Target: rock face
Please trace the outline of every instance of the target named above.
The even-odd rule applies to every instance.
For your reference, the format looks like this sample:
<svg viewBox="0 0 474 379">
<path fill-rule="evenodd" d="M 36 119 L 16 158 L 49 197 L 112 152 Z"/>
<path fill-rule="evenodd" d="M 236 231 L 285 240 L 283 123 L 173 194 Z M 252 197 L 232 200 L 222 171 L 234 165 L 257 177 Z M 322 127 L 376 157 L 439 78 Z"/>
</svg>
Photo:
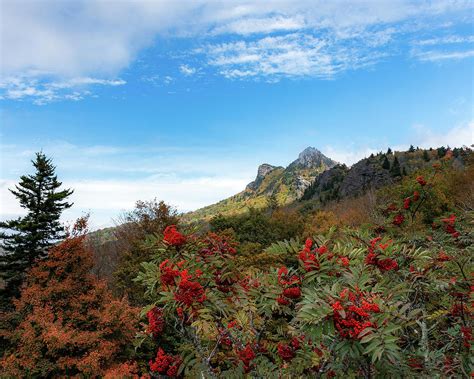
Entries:
<svg viewBox="0 0 474 379">
<path fill-rule="evenodd" d="M 313 147 L 308 147 L 299 154 L 298 158 L 289 165 L 287 169 L 290 170 L 298 169 L 302 169 L 321 168 L 321 167 L 328 168 L 332 167 L 338 163 L 322 154 L 319 150 Z"/>
<path fill-rule="evenodd" d="M 380 165 L 369 160 L 365 159 L 353 165 L 345 177 L 340 186 L 339 193 L 340 197 L 356 196 L 363 193 L 369 189 L 377 189 L 389 184 L 392 183 L 393 179 L 389 171 L 381 168 Z"/>
<path fill-rule="evenodd" d="M 252 182 L 248 184 L 246 188 L 249 190 L 255 191 L 259 186 L 267 175 L 277 167 L 266 163 L 262 164 L 258 167 L 258 169 L 256 179 Z"/>
<path fill-rule="evenodd" d="M 297 198 L 301 198 L 306 190 L 311 184 L 311 181 L 306 179 L 301 176 L 297 176 L 295 182 L 295 190 L 296 196 Z"/>
<path fill-rule="evenodd" d="M 336 198 L 339 194 L 340 187 L 349 169 L 344 164 L 337 164 L 337 165 L 323 172 L 319 175 L 316 178 L 305 191 L 301 198 L 302 200 L 319 199 L 322 201 L 327 201 Z"/>
</svg>

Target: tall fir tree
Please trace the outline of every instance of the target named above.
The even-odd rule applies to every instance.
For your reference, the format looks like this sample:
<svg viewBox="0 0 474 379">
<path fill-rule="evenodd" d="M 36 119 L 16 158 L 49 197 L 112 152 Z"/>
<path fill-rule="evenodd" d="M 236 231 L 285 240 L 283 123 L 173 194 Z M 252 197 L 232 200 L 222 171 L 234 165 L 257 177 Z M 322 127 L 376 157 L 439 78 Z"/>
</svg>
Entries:
<svg viewBox="0 0 474 379">
<path fill-rule="evenodd" d="M 19 295 L 19 289 L 26 270 L 32 266 L 35 260 L 45 257 L 49 248 L 65 237 L 64 228 L 59 221 L 62 211 L 73 206 L 65 200 L 74 192 L 70 189 L 60 190 L 62 183 L 58 181 L 51 159 L 47 158 L 44 153 L 38 152 L 32 163 L 35 169 L 35 174 L 21 176 L 19 184 L 9 191 L 18 199 L 21 207 L 27 210 L 26 216 L 17 219 L 0 222 L 0 246 L 3 251 L 0 257 L 1 278 L 4 282 L 0 294 L 3 305 L 8 304 L 10 297 Z"/>
<path fill-rule="evenodd" d="M 401 170 L 399 162 L 397 157 L 395 156 L 392 166 L 390 170 L 392 176 L 396 177 L 400 177 L 401 175 Z"/>
<path fill-rule="evenodd" d="M 382 168 L 386 170 L 389 170 L 390 168 L 390 163 L 386 155 L 384 155 L 384 159 L 382 164 Z"/>
</svg>

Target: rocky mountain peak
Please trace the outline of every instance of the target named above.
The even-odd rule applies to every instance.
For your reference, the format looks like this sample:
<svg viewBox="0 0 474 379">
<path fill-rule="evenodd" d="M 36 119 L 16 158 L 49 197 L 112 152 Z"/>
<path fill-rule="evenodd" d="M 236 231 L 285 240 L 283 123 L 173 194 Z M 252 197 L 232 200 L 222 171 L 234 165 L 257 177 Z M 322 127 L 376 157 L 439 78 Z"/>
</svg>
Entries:
<svg viewBox="0 0 474 379">
<path fill-rule="evenodd" d="M 289 165 L 289 168 L 318 168 L 323 166 L 327 167 L 331 167 L 338 163 L 322 154 L 318 149 L 312 147 L 308 147 L 299 154 L 298 158 Z"/>
<path fill-rule="evenodd" d="M 259 165 L 257 172 L 257 179 L 262 178 L 263 178 L 277 166 L 274 166 L 266 163 Z"/>
<path fill-rule="evenodd" d="M 259 165 L 257 172 L 257 175 L 255 180 L 247 185 L 247 189 L 254 190 L 256 190 L 262 181 L 265 177 L 267 175 L 277 167 L 266 163 Z"/>
</svg>

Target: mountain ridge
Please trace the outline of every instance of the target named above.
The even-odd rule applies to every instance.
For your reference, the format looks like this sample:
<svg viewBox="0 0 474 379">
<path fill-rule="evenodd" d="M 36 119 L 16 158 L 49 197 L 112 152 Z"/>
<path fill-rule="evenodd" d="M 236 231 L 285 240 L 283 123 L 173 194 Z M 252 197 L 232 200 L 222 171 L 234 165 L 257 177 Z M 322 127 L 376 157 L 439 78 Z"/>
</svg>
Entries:
<svg viewBox="0 0 474 379">
<path fill-rule="evenodd" d="M 275 195 L 280 205 L 284 205 L 299 199 L 317 176 L 323 172 L 337 165 L 337 162 L 326 156 L 317 149 L 313 147 L 309 146 L 299 153 L 298 158 L 290 163 L 285 167 L 272 165 L 268 163 L 264 163 L 258 166 L 256 178 L 251 182 L 240 192 L 230 197 L 192 212 L 185 214 L 184 217 L 188 219 L 206 219 L 218 213 L 227 214 L 236 213 L 240 213 L 252 207 L 259 208 L 264 207 L 270 195 Z"/>
<path fill-rule="evenodd" d="M 409 150 L 393 152 L 389 149 L 386 153 L 380 152 L 360 160 L 349 167 L 327 157 L 314 147 L 308 147 L 301 152 L 296 160 L 290 163 L 287 167 L 275 166 L 266 163 L 259 166 L 256 179 L 248 184 L 244 190 L 232 196 L 215 203 L 183 215 L 186 221 L 207 220 L 218 214 L 227 215 L 240 214 L 251 208 L 266 208 L 270 196 L 275 195 L 280 206 L 286 206 L 296 202 L 307 201 L 316 201 L 320 203 L 361 195 L 371 189 L 377 189 L 394 183 L 404 176 L 416 171 L 430 166 L 446 154 L 447 149 L 443 147 L 435 149 L 416 149 L 412 146 Z M 462 149 L 456 148 L 452 150 L 454 157 L 454 165 L 462 167 L 464 162 Z"/>
</svg>

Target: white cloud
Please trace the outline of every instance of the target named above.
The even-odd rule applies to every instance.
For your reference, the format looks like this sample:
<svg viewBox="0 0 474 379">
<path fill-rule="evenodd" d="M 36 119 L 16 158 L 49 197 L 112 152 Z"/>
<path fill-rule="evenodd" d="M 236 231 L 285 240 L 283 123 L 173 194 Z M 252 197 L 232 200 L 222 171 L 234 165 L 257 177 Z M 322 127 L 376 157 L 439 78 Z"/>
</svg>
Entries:
<svg viewBox="0 0 474 379">
<path fill-rule="evenodd" d="M 71 198 L 75 205 L 64 214 L 63 220 L 70 222 L 84 213 L 90 213 L 91 227 L 95 228 L 113 225 L 113 219 L 117 219 L 121 212 L 133 209 L 135 202 L 139 200 L 163 199 L 168 203 L 175 206 L 181 211 L 193 210 L 218 201 L 242 190 L 248 182 L 246 179 L 220 176 L 216 177 L 202 177 L 194 179 L 166 178 L 148 178 L 132 180 L 108 180 L 64 181 L 64 185 L 74 189 L 74 193 Z M 18 206 L 18 202 L 8 190 L 17 183 L 13 181 L 0 180 L 0 199 L 1 207 L 0 218 L 16 217 L 23 214 L 23 210 Z"/>
<path fill-rule="evenodd" d="M 270 81 L 278 81 L 268 75 L 298 76 L 307 75 L 326 77 L 342 71 L 371 65 L 385 55 L 379 51 L 380 47 L 395 43 L 405 24 L 427 31 L 433 31 L 455 22 L 463 22 L 473 7 L 472 1 L 451 1 L 421 2 L 413 0 L 390 0 L 368 1 L 279 0 L 275 1 L 235 0 L 220 2 L 209 0 L 179 1 L 166 0 L 152 1 L 145 0 L 127 1 L 80 0 L 74 2 L 49 0 L 38 1 L 30 0 L 19 1 L 3 0 L 1 4 L 0 41 L 2 59 L 0 63 L 2 80 L 19 77 L 24 81 L 20 87 L 3 89 L 3 98 L 18 99 L 30 98 L 39 103 L 65 98 L 77 100 L 91 94 L 85 92 L 84 87 L 92 85 L 115 85 L 118 75 L 133 64 L 142 50 L 154 44 L 158 35 L 167 38 L 196 38 L 196 42 L 220 36 L 235 50 L 223 56 L 216 56 L 215 49 L 222 45 L 212 43 L 206 60 L 220 65 L 219 72 L 228 77 L 252 77 L 263 75 Z M 266 37 L 286 39 L 289 44 L 277 53 L 276 46 L 261 46 Z M 468 52 L 440 56 L 425 56 L 424 60 L 459 59 Z M 63 83 L 62 94 L 45 83 Z M 244 46 L 242 51 L 236 44 L 236 35 Z M 263 59 L 262 63 L 252 63 L 256 57 Z M 79 78 L 94 78 L 89 84 Z M 316 40 L 323 43 L 323 47 L 313 44 Z M 192 68 L 180 61 L 183 67 Z M 233 60 L 232 65 L 224 60 Z"/>
<path fill-rule="evenodd" d="M 65 80 L 56 81 L 40 80 L 28 75 L 19 75 L 5 78 L 0 81 L 0 90 L 2 90 L 2 98 L 7 99 L 20 100 L 27 99 L 31 100 L 36 104 L 41 105 L 64 99 L 77 101 L 92 94 L 90 88 L 96 86 L 121 86 L 127 83 L 121 79 L 101 79 L 89 77 L 78 77 Z"/>
<path fill-rule="evenodd" d="M 249 18 L 236 20 L 226 24 L 217 27 L 211 32 L 214 34 L 233 33 L 235 34 L 246 35 L 258 33 L 270 33 L 278 31 L 290 31 L 302 29 L 305 27 L 305 21 L 301 16 L 297 17 L 271 16 L 270 17 L 258 18 Z"/>
<path fill-rule="evenodd" d="M 327 36 L 318 38 L 311 35 L 299 33 L 294 33 L 281 36 L 269 36 L 250 42 L 241 41 L 237 42 L 209 45 L 203 50 L 209 58 L 209 64 L 220 68 L 221 73 L 228 78 L 235 78 L 253 76 L 261 76 L 265 77 L 282 76 L 292 77 L 307 76 L 326 78 L 330 78 L 342 71 L 364 67 L 374 64 L 383 57 L 384 53 L 355 48 L 354 46 L 332 44 Z M 198 53 L 203 51 L 198 49 Z"/>
<path fill-rule="evenodd" d="M 421 61 L 426 61 L 433 62 L 451 60 L 459 60 L 474 57 L 474 50 L 466 50 L 464 51 L 426 51 L 413 53 L 414 57 Z"/>
<path fill-rule="evenodd" d="M 474 121 L 470 121 L 470 122 L 456 126 L 444 132 L 438 133 L 431 130 L 425 126 L 419 124 L 414 126 L 414 129 L 416 133 L 415 139 L 416 145 L 423 148 L 438 147 L 442 146 L 459 147 L 465 146 L 469 147 L 474 144 Z"/>
<path fill-rule="evenodd" d="M 442 45 L 449 44 L 457 44 L 474 43 L 474 36 L 466 36 L 450 35 L 452 36 L 447 36 L 435 38 L 425 39 L 417 41 L 414 41 L 414 44 L 422 46 Z"/>
<path fill-rule="evenodd" d="M 251 158 L 244 157 L 238 159 L 228 152 L 204 149 L 184 149 L 176 147 L 118 146 L 79 146 L 61 141 L 53 141 L 41 148 L 57 166 L 57 173 L 66 188 L 73 188 L 75 192 L 72 199 L 76 205 L 65 213 L 64 220 L 70 221 L 84 213 L 91 212 L 91 221 L 94 228 L 112 224 L 112 219 L 117 217 L 122 210 L 131 210 L 137 200 L 161 199 L 177 207 L 181 211 L 192 210 L 215 202 L 241 191 L 254 178 L 256 165 Z M 7 189 L 13 188 L 21 174 L 33 172 L 30 161 L 34 156 L 35 149 L 12 145 L 1 145 L 2 156 L 0 167 L 1 176 L 0 183 L 0 219 L 15 217 L 24 213 L 17 202 Z"/>
<path fill-rule="evenodd" d="M 334 146 L 326 146 L 321 150 L 324 154 L 339 162 L 344 163 L 349 166 L 364 158 L 368 157 L 372 154 L 376 154 L 381 151 L 386 151 L 390 146 L 393 151 L 406 151 L 412 145 L 422 148 L 435 148 L 443 146 L 452 148 L 465 146 L 470 147 L 474 144 L 474 120 L 470 122 L 453 127 L 444 131 L 434 131 L 423 125 L 417 124 L 412 127 L 414 132 L 411 136 L 411 140 L 393 147 L 386 144 L 381 144 L 377 146 L 352 146 L 341 148 Z"/>
<path fill-rule="evenodd" d="M 181 65 L 180 65 L 179 69 L 183 75 L 187 76 L 191 76 L 195 74 L 197 71 L 196 69 L 188 65 L 183 64 Z"/>
</svg>

